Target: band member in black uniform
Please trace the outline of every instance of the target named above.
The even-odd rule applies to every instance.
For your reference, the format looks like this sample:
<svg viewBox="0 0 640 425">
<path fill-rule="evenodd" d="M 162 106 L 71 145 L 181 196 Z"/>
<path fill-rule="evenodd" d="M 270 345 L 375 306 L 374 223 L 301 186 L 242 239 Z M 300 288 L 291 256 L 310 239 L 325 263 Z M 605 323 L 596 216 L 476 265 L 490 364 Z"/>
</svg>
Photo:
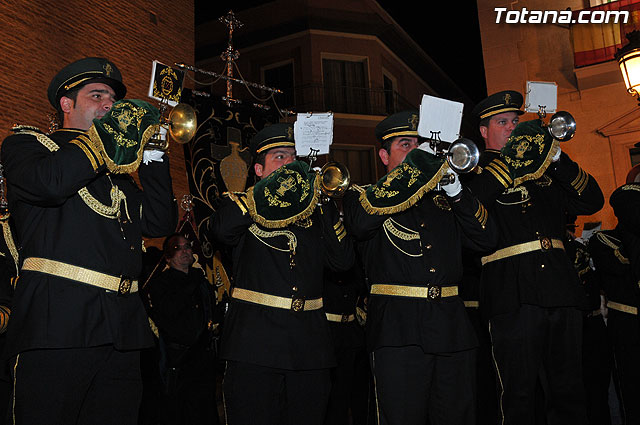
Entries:
<svg viewBox="0 0 640 425">
<path fill-rule="evenodd" d="M 575 236 L 575 217 L 571 216 L 567 218 L 567 237 L 564 243 L 567 254 L 573 264 L 578 275 L 587 299 L 587 307 L 583 312 L 583 380 L 585 389 L 587 416 L 590 424 L 611 425 L 611 418 L 609 404 L 609 386 L 611 381 L 612 363 L 612 352 L 607 333 L 607 327 L 601 310 L 603 288 L 597 275 L 591 264 L 591 259 L 587 245 L 588 241 L 584 242 Z"/>
<path fill-rule="evenodd" d="M 620 404 L 620 410 L 625 424 L 640 424 L 640 407 L 637 402 L 640 396 L 640 367 L 638 360 L 640 353 L 640 328 L 638 320 L 638 310 L 640 303 L 639 283 L 640 279 L 640 214 L 640 183 L 630 183 L 617 188 L 610 197 L 610 203 L 618 220 L 616 227 L 611 230 L 599 231 L 589 239 L 589 251 L 593 259 L 595 269 L 603 284 L 607 299 L 608 318 L 607 327 L 615 356 L 614 377 L 617 386 Z"/>
<path fill-rule="evenodd" d="M 343 226 L 334 201 L 318 205 L 320 198 L 318 187 L 320 180 L 304 161 L 295 161 L 295 144 L 292 124 L 278 123 L 264 128 L 252 138 L 251 149 L 255 159 L 254 170 L 260 180 L 245 193 L 229 193 L 212 217 L 211 226 L 212 235 L 219 243 L 233 247 L 233 285 L 221 343 L 221 358 L 227 360 L 223 388 L 228 425 L 259 424 L 323 424 L 330 387 L 330 368 L 336 365 L 322 297 L 324 268 L 346 271 L 352 266 L 354 259 L 352 243 Z"/>
<path fill-rule="evenodd" d="M 482 258 L 481 294 L 480 305 L 489 322 L 494 357 L 500 386 L 499 400 L 503 424 L 528 424 L 534 421 L 536 385 L 541 381 L 544 385 L 547 424 L 584 424 L 586 420 L 581 363 L 582 309 L 586 300 L 577 275 L 562 243 L 566 230 L 566 214 L 585 215 L 597 212 L 603 206 L 603 197 L 597 182 L 566 155 L 538 120 L 518 123 L 523 99 L 519 92 L 505 91 L 490 96 L 475 107 L 473 114 L 480 120 L 479 128 L 486 147 L 479 164 L 481 172 L 467 184 L 484 204 L 499 228 L 499 242 L 497 251 Z"/>
<path fill-rule="evenodd" d="M 139 351 L 153 344 L 148 319 L 137 291 L 137 277 L 141 268 L 142 236 L 158 237 L 172 233 L 177 219 L 167 158 L 161 152 L 143 153 L 144 144 L 158 131 L 159 115 L 157 109 L 142 100 L 121 100 L 127 92 L 116 65 L 104 58 L 85 58 L 65 66 L 51 81 L 48 91 L 50 104 L 59 111 L 63 128 L 48 134 L 31 127 L 18 127 L 2 143 L 2 159 L 7 177 L 9 209 L 16 226 L 16 237 L 22 262 L 20 277 L 15 289 L 5 349 L 5 356 L 12 358 L 13 386 L 12 414 L 16 423 L 77 424 L 136 424 L 141 390 Z M 136 169 L 142 186 L 142 191 L 129 174 Z"/>
<path fill-rule="evenodd" d="M 370 288 L 366 329 L 366 337 L 375 383 L 375 394 L 378 405 L 377 424 L 392 425 L 457 424 L 475 424 L 475 360 L 477 340 L 463 303 L 458 294 L 458 285 L 462 276 L 462 246 L 483 252 L 492 249 L 496 242 L 495 226 L 487 219 L 486 211 L 469 190 L 462 187 L 457 176 L 442 158 L 435 155 L 426 141 L 419 149 L 418 111 L 405 111 L 390 115 L 376 126 L 376 136 L 382 145 L 379 155 L 388 172 L 380 181 L 366 188 L 355 186 L 348 190 L 343 200 L 346 228 L 358 242 L 358 248 Z M 439 187 L 440 181 L 447 174 L 453 174 L 456 182 Z"/>
<path fill-rule="evenodd" d="M 331 372 L 331 390 L 325 420 L 325 425 L 367 425 L 370 378 L 370 372 L 368 358 L 365 345 L 364 329 L 362 324 L 366 319 L 361 310 L 363 300 L 367 295 L 363 272 L 358 261 L 355 266 L 345 272 L 335 272 L 328 270 L 325 273 L 323 296 L 324 306 L 331 333 L 337 365 Z"/>
</svg>

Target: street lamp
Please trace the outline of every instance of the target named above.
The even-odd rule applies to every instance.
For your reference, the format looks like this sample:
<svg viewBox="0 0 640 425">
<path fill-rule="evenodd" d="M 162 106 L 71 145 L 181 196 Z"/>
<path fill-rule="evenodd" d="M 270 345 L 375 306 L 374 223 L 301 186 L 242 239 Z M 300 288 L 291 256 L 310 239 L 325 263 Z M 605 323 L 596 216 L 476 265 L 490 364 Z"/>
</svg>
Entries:
<svg viewBox="0 0 640 425">
<path fill-rule="evenodd" d="M 630 42 L 616 51 L 615 58 L 619 64 L 627 90 L 633 96 L 638 97 L 640 93 L 640 31 L 635 30 L 625 35 Z"/>
</svg>

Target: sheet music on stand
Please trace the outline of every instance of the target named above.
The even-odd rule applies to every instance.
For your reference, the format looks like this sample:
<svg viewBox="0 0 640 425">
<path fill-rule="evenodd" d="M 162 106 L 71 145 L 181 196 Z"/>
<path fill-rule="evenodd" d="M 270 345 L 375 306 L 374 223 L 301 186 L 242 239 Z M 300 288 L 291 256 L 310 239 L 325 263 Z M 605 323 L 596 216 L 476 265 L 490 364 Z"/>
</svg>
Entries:
<svg viewBox="0 0 640 425">
<path fill-rule="evenodd" d="M 439 136 L 439 140 L 451 143 L 459 138 L 463 110 L 464 104 L 462 103 L 427 95 L 423 95 L 422 101 L 420 107 L 420 115 L 418 127 L 418 135 L 427 138 L 431 138 L 434 134 Z"/>
<path fill-rule="evenodd" d="M 327 113 L 301 113 L 297 115 L 297 119 L 294 125 L 294 135 L 296 147 L 296 151 L 299 156 L 306 156 L 310 154 L 319 155 L 328 154 L 333 138 L 333 114 L 329 112 Z"/>
<path fill-rule="evenodd" d="M 545 82 L 527 81 L 527 85 L 526 98 L 524 106 L 524 111 L 529 112 L 538 113 L 539 111 L 547 113 L 551 113 L 556 112 L 557 106 L 557 84 L 554 82 Z"/>
</svg>

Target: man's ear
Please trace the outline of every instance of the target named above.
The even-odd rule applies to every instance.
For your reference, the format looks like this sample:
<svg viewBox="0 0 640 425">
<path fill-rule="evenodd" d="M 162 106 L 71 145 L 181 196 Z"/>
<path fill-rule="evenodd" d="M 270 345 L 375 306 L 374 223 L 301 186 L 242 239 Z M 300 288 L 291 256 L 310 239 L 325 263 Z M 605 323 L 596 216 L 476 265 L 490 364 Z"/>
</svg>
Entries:
<svg viewBox="0 0 640 425">
<path fill-rule="evenodd" d="M 488 128 L 485 126 L 479 126 L 479 130 L 481 135 L 483 139 L 486 139 L 488 134 Z"/>
<path fill-rule="evenodd" d="M 61 96 L 60 101 L 59 100 L 61 109 L 64 113 L 66 113 L 70 112 L 74 105 L 74 101 L 72 99 L 65 96 Z"/>
<path fill-rule="evenodd" d="M 254 164 L 254 169 L 256 176 L 261 177 L 263 176 L 263 167 L 261 164 L 257 163 Z"/>
<path fill-rule="evenodd" d="M 389 163 L 389 154 L 386 149 L 383 148 L 378 151 L 378 154 L 381 160 L 386 167 Z"/>
</svg>

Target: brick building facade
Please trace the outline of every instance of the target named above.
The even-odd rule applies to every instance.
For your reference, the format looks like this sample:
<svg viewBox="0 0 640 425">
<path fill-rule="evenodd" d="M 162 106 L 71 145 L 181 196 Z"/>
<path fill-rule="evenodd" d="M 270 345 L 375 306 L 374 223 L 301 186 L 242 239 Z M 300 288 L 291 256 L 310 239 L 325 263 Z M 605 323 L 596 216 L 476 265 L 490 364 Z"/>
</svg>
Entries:
<svg viewBox="0 0 640 425">
<path fill-rule="evenodd" d="M 54 74 L 67 63 L 85 56 L 104 56 L 115 62 L 121 71 L 128 90 L 127 97 L 153 101 L 147 97 L 153 59 L 170 65 L 176 62 L 194 63 L 194 0 L 169 1 L 115 0 L 106 2 L 93 0 L 70 0 L 66 1 L 42 0 L 35 2 L 23 0 L 8 0 L 0 3 L 0 98 L 2 102 L 0 109 L 0 140 L 5 138 L 14 124 L 26 124 L 48 129 L 48 114 L 54 112 L 46 98 L 47 87 Z M 178 199 L 188 192 L 182 147 L 174 144 L 170 151 L 174 191 Z"/>
</svg>

